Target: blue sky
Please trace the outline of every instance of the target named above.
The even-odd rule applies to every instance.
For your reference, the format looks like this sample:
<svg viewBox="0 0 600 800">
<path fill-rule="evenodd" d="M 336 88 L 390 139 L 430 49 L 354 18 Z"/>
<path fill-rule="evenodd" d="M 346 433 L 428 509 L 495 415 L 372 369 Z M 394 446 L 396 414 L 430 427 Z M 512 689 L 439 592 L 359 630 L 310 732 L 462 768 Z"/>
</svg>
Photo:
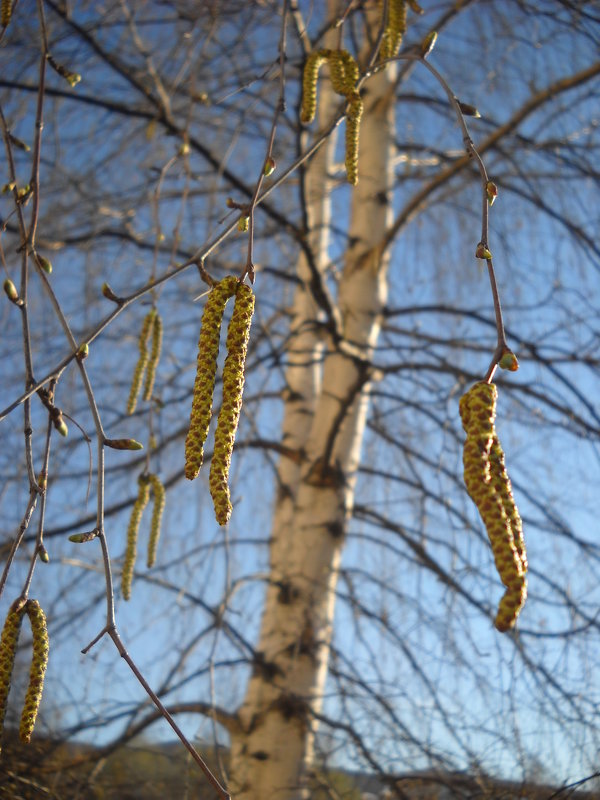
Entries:
<svg viewBox="0 0 600 800">
<path fill-rule="evenodd" d="M 392 699 L 395 710 L 437 752 L 463 766 L 470 749 L 486 769 L 520 778 L 534 755 L 557 781 L 578 779 L 593 770 L 598 747 L 593 728 L 600 691 L 593 665 L 597 662 L 598 555 L 596 545 L 598 511 L 598 257 L 592 246 L 577 244 L 556 215 L 563 214 L 591 238 L 597 228 L 597 173 L 586 180 L 580 176 L 597 148 L 595 97 L 576 103 L 589 86 L 560 97 L 525 122 L 503 150 L 485 156 L 490 176 L 499 183 L 500 196 L 491 213 L 491 239 L 510 342 L 522 361 L 519 373 L 500 375 L 499 430 L 526 530 L 530 564 L 530 599 L 519 623 L 524 632 L 517 643 L 498 635 L 483 615 L 421 567 L 397 535 L 358 515 L 350 525 L 340 588 L 335 645 L 349 660 L 338 679 L 350 688 L 351 666 L 374 690 Z M 477 513 L 460 487 L 461 437 L 457 411 L 462 376 L 483 376 L 495 343 L 489 286 L 474 253 L 479 234 L 480 190 L 475 175 L 461 175 L 434 196 L 434 203 L 407 226 L 393 246 L 388 319 L 375 358 L 381 365 L 405 364 L 374 388 L 371 418 L 408 448 L 398 453 L 372 428 L 365 441 L 362 466 L 386 471 L 388 479 L 360 473 L 356 500 L 398 524 L 485 606 L 494 609 L 502 591 Z M 131 605 L 118 600 L 118 622 L 128 648 L 156 687 L 177 659 L 176 647 L 212 620 L 202 605 L 218 603 L 226 587 L 235 587 L 227 619 L 252 642 L 260 615 L 273 494 L 273 457 L 248 447 L 234 457 L 236 509 L 226 542 L 212 519 L 204 474 L 195 485 L 178 484 L 169 493 L 159 565 L 147 580 L 136 581 Z M 119 151 L 110 135 L 111 115 L 64 101 L 46 125 L 48 157 L 41 163 L 46 215 L 52 204 L 75 215 L 68 232 L 98 227 L 130 228 L 151 243 L 156 233 L 147 194 L 140 205 L 139 186 L 155 186 L 156 170 L 176 152 L 177 140 L 147 131 L 147 119 L 137 121 Z M 444 31 L 431 58 L 461 99 L 477 104 L 483 117 L 469 123 L 476 145 L 507 120 L 531 92 L 591 62 L 595 43 L 566 25 L 558 35 L 556 19 L 510 13 L 500 4 L 484 4 Z M 37 567 L 34 594 L 51 613 L 53 629 L 47 708 L 68 725 L 80 715 L 110 714 L 140 700 L 142 692 L 106 641 L 85 658 L 77 653 L 103 626 L 102 583 L 96 543 L 76 548 L 63 535 L 51 539 L 51 565 Z M 66 248 L 53 253 L 53 282 L 75 331 L 84 334 L 108 312 L 98 288 L 105 279 L 119 292 L 135 289 L 149 279 L 153 255 L 108 238 L 86 252 Z M 443 91 L 423 69 L 401 87 L 397 112 L 400 163 L 393 209 L 398 213 L 413 191 L 441 167 L 422 158 L 454 159 L 461 146 L 460 129 L 442 113 Z M 158 383 L 166 407 L 152 419 L 161 440 L 184 424 L 202 305 L 194 270 L 164 287 L 158 307 L 164 310 L 166 336 Z M 242 88 L 242 76 L 232 70 L 212 107 L 198 110 L 203 141 L 227 153 L 226 165 L 252 182 L 269 128 L 254 125 L 253 110 L 276 99 L 276 82 L 265 78 Z M 92 348 L 89 369 L 108 434 L 148 439 L 148 414 L 123 417 L 139 326 L 148 306 L 143 302 L 120 316 Z M 194 247 L 218 229 L 229 187 L 213 179 L 198 156 L 191 157 L 193 201 L 179 205 L 187 174 L 181 162 L 170 168 L 161 205 L 161 226 L 170 242 L 181 210 L 183 245 Z M 242 698 L 249 667 L 228 662 L 248 654 L 218 630 L 200 638 L 180 672 L 190 680 L 175 695 L 180 699 L 213 696 L 230 708 Z M 267 327 L 279 347 L 287 321 L 277 310 L 289 304 L 296 250 L 292 240 L 270 234 L 271 221 L 260 212 L 256 262 L 280 271 L 280 278 L 258 274 L 256 332 Z M 47 527 L 57 528 L 94 511 L 94 488 L 86 501 L 87 481 L 68 478 L 87 467 L 88 449 L 71 425 L 70 441 L 53 443 L 53 468 L 64 480 L 50 487 Z M 256 341 L 239 440 L 277 439 L 282 406 L 263 397 L 281 388 L 281 366 L 264 340 Z M 401 770 L 422 765 L 419 756 L 388 719 L 365 716 L 373 698 L 358 688 L 345 709 L 375 746 L 385 767 Z M 60 361 L 67 348 L 37 284 L 31 286 L 35 365 Z M 0 311 L 2 355 L 10 369 L 0 402 L 9 403 L 21 387 L 18 311 L 4 302 Z M 4 452 L 3 536 L 13 531 L 28 497 L 23 468 Z M 112 451 L 107 457 L 107 507 L 134 496 L 136 472 L 121 469 L 130 459 Z M 93 430 L 74 369 L 61 380 L 61 401 L 89 434 Z M 257 75 L 276 57 L 275 20 L 268 35 L 252 28 L 242 56 L 262 59 Z M 296 84 L 290 79 L 287 111 L 276 146 L 278 169 L 293 161 L 295 143 L 285 120 L 294 120 Z M 330 252 L 334 263 L 344 248 L 349 189 L 340 183 L 333 196 L 336 223 L 342 229 Z M 107 532 L 118 575 L 128 511 L 108 518 Z M 166 478 L 180 469 L 181 439 L 166 445 L 151 467 Z M 31 140 L 32 106 L 20 94 L 9 108 L 19 136 Z M 235 234 L 211 263 L 228 271 L 244 257 L 245 238 Z M 396 637 L 363 614 L 359 621 L 347 602 L 350 585 L 359 587 L 364 610 L 387 617 Z M 75 204 L 51 185 L 54 156 L 63 151 Z M 299 220 L 297 184 L 291 179 L 271 199 Z M 103 72 L 89 69 L 80 91 L 105 91 Z M 438 5 L 424 3 L 428 13 L 408 37 L 416 41 L 438 15 Z M 107 183 L 114 189 L 113 204 L 95 212 L 95 193 Z M 187 733 L 210 736 L 209 724 L 191 716 L 183 723 Z M 542 665 L 567 693 L 561 697 L 525 660 Z M 17 591 L 27 565 L 17 562 L 3 604 Z M 89 56 L 68 43 L 55 45 L 75 65 Z M 63 218 L 42 228 L 48 240 L 64 234 Z M 521 195 L 539 196 L 556 214 L 550 218 Z M 593 623 L 570 614 L 564 599 L 578 603 Z M 586 365 L 570 363 L 573 350 L 597 360 Z M 94 741 L 104 741 L 120 724 L 94 731 Z M 221 33 L 220 47 L 232 42 L 237 23 Z M 333 715 L 340 713 L 340 698 L 332 695 L 325 707 Z M 36 430 L 41 430 L 45 416 L 34 402 Z M 339 762 L 355 763 L 355 753 L 347 746 Z M 113 78 L 118 99 L 128 98 L 123 83 Z M 20 411 L 1 424 L 21 428 Z M 566 138 L 576 147 L 539 147 Z M 160 252 L 156 268 L 162 273 L 170 259 Z M 530 343 L 548 363 L 533 361 Z M 458 744 L 443 715 L 463 737 Z M 576 713 L 569 705 L 569 692 L 578 697 Z M 65 625 L 77 608 L 77 627 Z M 152 735 L 171 736 L 157 724 Z M 147 536 L 148 511 L 140 539 Z"/>
</svg>

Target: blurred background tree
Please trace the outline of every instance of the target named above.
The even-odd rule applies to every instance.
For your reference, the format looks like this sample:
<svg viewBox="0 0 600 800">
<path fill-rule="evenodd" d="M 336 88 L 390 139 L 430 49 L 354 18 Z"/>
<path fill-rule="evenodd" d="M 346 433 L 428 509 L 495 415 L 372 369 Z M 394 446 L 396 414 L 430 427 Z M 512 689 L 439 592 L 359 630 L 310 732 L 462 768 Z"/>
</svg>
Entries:
<svg viewBox="0 0 600 800">
<path fill-rule="evenodd" d="M 2 452 L 3 612 L 22 591 L 43 539 L 51 563 L 36 563 L 30 591 L 49 617 L 51 656 L 38 734 L 54 742 L 93 742 L 99 747 L 70 753 L 79 792 L 91 793 L 108 756 L 141 735 L 159 743 L 171 734 L 114 645 L 127 651 L 189 740 L 197 742 L 235 798 L 285 800 L 312 794 L 354 797 L 338 769 L 374 773 L 400 798 L 396 776 L 421 770 L 527 780 L 534 770 L 559 786 L 598 771 L 598 607 L 599 417 L 598 95 L 600 12 L 597 2 L 424 2 L 422 16 L 409 4 L 400 60 L 377 70 L 385 13 L 403 3 L 205 2 L 20 2 L 0 40 L 0 104 L 6 156 L 0 170 L 0 260 L 25 305 L 4 302 L 0 317 Z M 468 130 L 500 194 L 490 213 L 490 237 L 509 343 L 522 363 L 518 373 L 499 373 L 498 427 L 523 520 L 529 555 L 529 598 L 515 632 L 500 634 L 492 626 L 501 590 L 481 520 L 463 488 L 459 399 L 471 383 L 484 377 L 496 348 L 496 322 L 487 276 L 474 256 L 481 229 L 482 182 L 443 87 L 419 61 L 421 42 L 434 29 L 440 37 L 429 59 L 461 102 L 479 109 Z M 206 283 L 200 265 L 216 280 L 254 268 L 256 300 L 242 415 L 232 467 L 233 517 L 225 530 L 214 521 L 206 466 L 192 485 L 183 478 L 183 458 Z M 342 47 L 357 58 L 363 104 L 357 187 L 348 185 L 344 160 L 345 104 L 322 68 L 315 124 L 300 123 L 302 69 L 310 51 Z M 158 475 L 167 492 L 156 565 L 144 567 L 151 508 L 142 519 L 131 601 L 123 602 L 119 581 L 139 475 Z M 126 412 L 142 321 L 152 307 L 163 320 L 164 340 L 151 399 Z M 22 773 L 48 787 L 58 763 L 51 747 Z M 117 452 L 101 445 L 108 438 L 133 437 L 145 451 Z M 48 459 L 47 491 L 38 496 L 33 483 Z M 86 530 L 101 534 L 81 545 L 67 539 Z M 74 358 L 81 343 L 90 343 L 87 360 Z M 107 571 L 112 564 L 117 629 Z M 107 628 L 84 658 L 77 652 Z M 55 435 L 61 419 L 70 430 L 67 439 Z M 20 706 L 16 688 L 7 722 Z M 238 218 L 247 216 L 250 231 L 238 231 Z M 26 664 L 27 635 L 17 662 Z"/>
</svg>

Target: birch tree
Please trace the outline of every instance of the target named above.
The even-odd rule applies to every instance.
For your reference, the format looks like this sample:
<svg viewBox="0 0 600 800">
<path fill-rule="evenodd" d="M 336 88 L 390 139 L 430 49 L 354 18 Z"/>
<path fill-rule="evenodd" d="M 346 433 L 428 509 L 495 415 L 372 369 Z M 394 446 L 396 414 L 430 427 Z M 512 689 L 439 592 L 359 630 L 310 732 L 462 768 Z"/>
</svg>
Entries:
<svg viewBox="0 0 600 800">
<path fill-rule="evenodd" d="M 47 775 L 58 769 L 88 794 L 100 788 L 110 754 L 169 723 L 183 742 L 207 796 L 288 800 L 334 793 L 339 767 L 375 775 L 394 797 L 410 796 L 413 775 L 426 769 L 447 785 L 457 769 L 485 784 L 495 774 L 526 782 L 534 762 L 559 786 L 598 772 L 597 681 L 588 668 L 598 643 L 597 545 L 591 532 L 597 516 L 598 370 L 597 125 L 593 115 L 599 23 L 593 4 L 468 2 L 432 4 L 385 2 L 319 4 L 276 2 L 62 4 L 47 0 L 31 6 L 7 3 L 0 52 L 0 118 L 6 155 L 1 180 L 0 247 L 7 296 L 2 313 L 2 477 L 3 603 L 18 617 L 22 600 L 38 596 L 49 623 L 50 659 L 36 736 L 73 739 L 101 729 L 95 750 L 71 756 L 71 773 L 52 759 L 52 746 L 11 776 L 11 791 L 22 791 L 19 775 L 49 786 Z M 232 275 L 253 287 L 257 304 L 250 335 L 242 413 L 231 465 L 232 521 L 223 528 L 214 520 L 208 486 L 216 420 L 228 400 L 221 379 L 226 344 L 223 330 L 204 465 L 193 484 L 184 480 L 184 443 L 189 426 L 199 328 L 211 286 Z M 529 549 L 529 599 L 514 631 L 501 634 L 492 627 L 502 591 L 483 524 L 464 489 L 459 399 L 473 383 L 492 377 L 499 388 L 498 423 Z M 322 53 L 315 122 L 302 122 L 303 74 L 315 54 Z M 27 682 L 28 635 L 21 631 L 13 683 Z M 353 179 L 347 132 L 360 119 L 357 183 Z M 20 710 L 11 690 L 5 727 L 18 726 Z M 522 365 L 517 374 L 496 367 L 515 350 Z M 158 790 L 149 777 L 144 797 Z"/>
</svg>

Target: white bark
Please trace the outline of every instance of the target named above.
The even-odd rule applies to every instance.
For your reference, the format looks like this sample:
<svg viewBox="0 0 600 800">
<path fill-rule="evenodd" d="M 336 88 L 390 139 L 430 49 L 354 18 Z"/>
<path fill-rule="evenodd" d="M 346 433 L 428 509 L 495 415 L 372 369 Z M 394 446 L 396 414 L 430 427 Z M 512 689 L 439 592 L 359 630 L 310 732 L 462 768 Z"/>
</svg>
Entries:
<svg viewBox="0 0 600 800">
<path fill-rule="evenodd" d="M 321 387 L 310 359 L 319 345 L 308 323 L 315 320 L 315 307 L 305 291 L 299 289 L 294 302 L 294 350 L 287 375 L 288 387 L 282 443 L 304 456 L 301 463 L 283 456 L 279 469 L 280 489 L 274 515 L 271 561 L 272 581 L 266 595 L 258 650 L 263 662 L 255 666 L 239 716 L 244 731 L 232 738 L 232 791 L 236 800 L 295 800 L 306 796 L 301 783 L 311 765 L 316 727 L 312 713 L 321 709 L 331 638 L 337 578 L 347 520 L 353 503 L 355 477 L 364 431 L 368 401 L 368 375 L 358 362 L 330 347 L 323 366 Z M 365 109 L 361 130 L 358 186 L 352 192 L 350 239 L 354 246 L 347 252 L 338 299 L 345 337 L 368 359 L 379 333 L 379 317 L 386 296 L 386 260 L 381 247 L 389 220 L 389 207 L 385 201 L 391 189 L 391 167 L 394 141 L 392 69 L 372 77 L 364 91 Z M 328 154 L 323 153 L 320 163 L 314 161 L 309 174 L 310 214 L 315 224 L 328 222 L 329 202 L 324 181 Z M 313 241 L 321 270 L 327 258 L 326 225 L 318 224 Z M 299 264 L 301 277 L 307 265 Z"/>
</svg>

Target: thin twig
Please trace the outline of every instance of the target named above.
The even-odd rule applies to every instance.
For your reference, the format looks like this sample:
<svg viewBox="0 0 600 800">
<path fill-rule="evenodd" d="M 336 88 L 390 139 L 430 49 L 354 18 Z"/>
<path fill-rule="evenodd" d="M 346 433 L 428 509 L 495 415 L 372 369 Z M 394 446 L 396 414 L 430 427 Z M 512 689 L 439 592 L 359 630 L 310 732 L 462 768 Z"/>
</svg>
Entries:
<svg viewBox="0 0 600 800">
<path fill-rule="evenodd" d="M 266 176 L 266 172 L 271 161 L 279 116 L 285 111 L 285 66 L 286 32 L 288 9 L 288 1 L 284 0 L 282 12 L 282 19 L 279 43 L 279 95 L 274 114 L 265 157 L 248 209 L 249 220 L 247 261 L 239 279 L 242 283 L 247 275 L 250 281 L 254 283 L 255 275 L 253 259 L 255 216 L 255 210 L 259 194 Z"/>
</svg>

